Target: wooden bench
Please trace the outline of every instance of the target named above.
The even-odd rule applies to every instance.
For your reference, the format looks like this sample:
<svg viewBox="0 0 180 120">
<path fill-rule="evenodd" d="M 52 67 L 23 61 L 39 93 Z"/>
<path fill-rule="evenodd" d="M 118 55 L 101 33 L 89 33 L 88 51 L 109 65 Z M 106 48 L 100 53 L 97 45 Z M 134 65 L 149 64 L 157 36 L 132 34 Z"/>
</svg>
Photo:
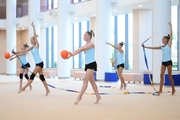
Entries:
<svg viewBox="0 0 180 120">
<path fill-rule="evenodd" d="M 55 70 L 50 70 L 47 69 L 43 70 L 43 72 L 44 76 L 51 77 L 55 77 L 57 74 Z"/>
<path fill-rule="evenodd" d="M 86 71 L 75 71 L 72 73 L 72 77 L 76 80 L 78 78 L 81 80 L 84 78 L 85 72 Z"/>
<path fill-rule="evenodd" d="M 135 83 L 136 82 L 137 82 L 141 83 L 143 80 L 143 74 L 141 73 L 123 73 L 124 80 L 129 82 L 132 81 Z"/>
</svg>

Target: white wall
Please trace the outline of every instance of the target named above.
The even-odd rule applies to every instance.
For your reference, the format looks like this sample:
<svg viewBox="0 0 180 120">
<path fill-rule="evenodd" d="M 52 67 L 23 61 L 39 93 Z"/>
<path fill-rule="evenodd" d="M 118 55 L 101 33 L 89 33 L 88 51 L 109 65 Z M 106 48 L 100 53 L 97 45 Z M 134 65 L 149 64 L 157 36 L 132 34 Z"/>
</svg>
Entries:
<svg viewBox="0 0 180 120">
<path fill-rule="evenodd" d="M 0 73 L 6 73 L 6 60 L 4 56 L 4 55 L 6 51 L 6 31 L 4 30 L 0 30 L 0 46 L 1 44 L 0 51 L 0 67 L 1 65 L 0 69 Z"/>
</svg>

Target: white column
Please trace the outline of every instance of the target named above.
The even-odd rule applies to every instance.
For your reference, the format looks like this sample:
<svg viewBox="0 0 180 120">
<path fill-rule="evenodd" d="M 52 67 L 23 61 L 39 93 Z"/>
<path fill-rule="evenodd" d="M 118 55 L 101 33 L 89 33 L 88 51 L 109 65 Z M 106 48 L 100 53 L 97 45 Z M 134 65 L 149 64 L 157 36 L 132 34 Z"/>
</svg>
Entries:
<svg viewBox="0 0 180 120">
<path fill-rule="evenodd" d="M 67 60 L 62 59 L 60 55 L 61 51 L 63 50 L 72 51 L 72 34 L 71 30 L 72 26 L 70 16 L 70 14 L 67 8 L 68 8 L 67 6 L 69 3 L 69 1 L 65 0 L 59 0 L 58 3 L 58 14 L 57 18 L 58 24 L 58 62 L 57 66 L 58 78 L 69 78 L 70 76 L 70 69 L 72 62 L 72 58 L 71 58 Z"/>
<path fill-rule="evenodd" d="M 97 69 L 97 79 L 100 80 L 104 80 L 105 78 L 105 72 L 111 72 L 111 68 L 110 57 L 112 53 L 111 52 L 111 46 L 105 44 L 106 41 L 109 42 L 111 38 L 111 19 L 112 15 L 111 10 L 112 12 L 111 7 L 112 9 L 110 1 L 106 0 L 97 0 L 97 9 L 96 26 L 97 29 L 96 34 L 95 48 L 96 53 Z"/>
<path fill-rule="evenodd" d="M 34 35 L 33 33 L 33 29 L 31 25 L 31 24 L 34 20 L 35 27 L 36 29 L 36 33 L 39 37 L 38 39 L 40 46 L 40 50 L 41 48 L 42 47 L 46 47 L 41 45 L 40 40 L 41 39 L 40 32 L 40 21 L 38 15 L 39 17 L 40 7 L 40 1 L 38 0 L 29 0 L 29 4 L 28 8 L 29 14 L 28 32 L 29 38 L 28 36 L 29 44 L 31 47 L 30 38 Z M 28 54 L 28 58 L 29 58 L 28 60 L 31 66 L 30 71 L 34 71 L 33 70 L 35 66 L 35 62 L 33 57 L 32 54 Z M 39 54 L 40 54 L 41 57 L 41 54 L 44 54 L 40 52 Z"/>
<path fill-rule="evenodd" d="M 93 30 L 96 36 L 96 17 L 91 17 L 90 20 L 90 30 Z M 97 37 L 92 37 L 91 42 L 95 44 L 96 38 Z"/>
<path fill-rule="evenodd" d="M 170 28 L 168 24 L 169 21 L 171 21 L 171 0 L 153 0 L 153 33 L 156 33 L 154 37 L 153 38 L 153 46 L 159 46 L 163 45 L 162 42 L 162 37 L 168 35 L 170 32 Z M 160 83 L 160 72 L 162 60 L 162 51 L 160 50 L 153 50 L 153 82 L 156 83 Z"/>
<path fill-rule="evenodd" d="M 16 19 L 16 0 L 6 0 L 6 51 L 10 53 L 10 55 L 12 50 L 16 45 L 16 25 L 14 20 Z M 11 61 L 7 60 L 6 63 L 6 74 L 16 74 L 16 60 Z"/>
<path fill-rule="evenodd" d="M 152 36 L 152 10 L 133 10 L 133 43 L 133 72 L 136 73 L 143 73 L 147 70 L 146 65 L 144 59 L 143 48 L 141 46 L 142 42 L 143 42 L 151 36 Z M 146 49 L 146 54 L 148 62 L 149 68 L 151 71 L 152 69 L 152 50 Z M 152 39 L 151 39 L 144 44 L 147 46 L 152 46 Z"/>
</svg>

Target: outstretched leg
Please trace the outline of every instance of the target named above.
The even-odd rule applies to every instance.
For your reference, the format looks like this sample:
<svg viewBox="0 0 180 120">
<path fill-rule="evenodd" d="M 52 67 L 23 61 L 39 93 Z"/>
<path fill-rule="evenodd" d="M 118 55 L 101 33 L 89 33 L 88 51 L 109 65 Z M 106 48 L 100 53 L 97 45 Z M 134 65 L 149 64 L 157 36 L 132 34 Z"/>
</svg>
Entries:
<svg viewBox="0 0 180 120">
<path fill-rule="evenodd" d="M 126 85 L 127 86 L 124 80 L 124 78 L 122 74 L 123 70 L 123 67 L 119 67 L 118 70 L 119 77 L 121 81 L 120 89 L 122 89 L 124 86 L 124 89 L 126 89 Z"/>
<path fill-rule="evenodd" d="M 22 88 L 20 91 L 17 92 L 20 93 L 24 91 L 25 91 L 26 88 L 30 85 L 31 85 L 32 81 L 33 83 L 34 78 L 36 75 L 38 71 L 40 71 L 41 68 L 37 66 L 36 66 L 33 72 L 30 77 L 30 80 L 28 80 L 27 84 L 23 87 Z"/>
<path fill-rule="evenodd" d="M 46 92 L 45 96 L 47 96 L 50 92 L 49 87 L 48 89 L 47 83 L 45 79 L 43 74 L 43 70 L 41 68 L 39 74 L 40 74 L 40 78 L 45 88 Z"/>
<path fill-rule="evenodd" d="M 175 91 L 174 85 L 174 81 L 172 77 L 172 65 L 169 65 L 167 66 L 168 70 L 168 75 L 172 88 L 172 95 L 174 95 Z"/>
<path fill-rule="evenodd" d="M 160 86 L 159 91 L 157 95 L 160 95 L 162 92 L 162 90 L 164 82 L 164 76 L 166 68 L 166 66 L 162 65 L 161 64 L 161 68 L 160 79 Z"/>
<path fill-rule="evenodd" d="M 80 92 L 75 102 L 74 103 L 74 104 L 78 104 L 82 98 L 83 95 L 86 90 L 88 85 L 88 81 L 91 77 L 92 75 L 91 70 L 87 69 L 86 73 L 85 74 L 82 87 Z"/>
<path fill-rule="evenodd" d="M 99 93 L 98 88 L 94 79 L 94 70 L 89 70 L 91 71 L 91 75 L 90 82 L 96 96 L 96 102 L 94 102 L 94 104 L 98 104 L 98 103 L 101 98 L 100 94 Z"/>
<path fill-rule="evenodd" d="M 24 71 L 25 74 L 24 75 L 27 80 L 29 80 L 28 71 L 29 68 L 25 69 L 25 73 Z M 32 85 L 30 83 L 29 88 L 31 92 L 32 89 Z"/>
</svg>

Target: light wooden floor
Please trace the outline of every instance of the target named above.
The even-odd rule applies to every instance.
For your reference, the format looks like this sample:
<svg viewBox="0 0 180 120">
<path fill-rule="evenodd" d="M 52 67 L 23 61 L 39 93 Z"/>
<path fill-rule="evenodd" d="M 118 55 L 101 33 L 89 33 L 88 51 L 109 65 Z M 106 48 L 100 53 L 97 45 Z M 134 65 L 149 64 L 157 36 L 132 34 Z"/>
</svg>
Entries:
<svg viewBox="0 0 180 120">
<path fill-rule="evenodd" d="M 45 90 L 41 82 L 37 78 L 33 83 L 33 89 L 31 92 L 27 87 L 26 91 L 21 93 L 22 94 L 17 94 L 18 86 L 19 85 L 17 76 L 12 76 L 0 75 L 0 120 L 180 120 L 180 87 L 176 87 L 176 92 L 175 96 L 171 96 L 171 94 L 166 92 L 172 89 L 168 86 L 164 86 L 164 93 L 160 96 L 154 96 L 150 94 L 133 94 L 127 95 L 123 94 L 125 90 L 119 90 L 117 86 L 115 89 L 109 88 L 100 88 L 99 86 L 99 91 L 105 93 L 105 92 L 110 94 L 106 95 L 102 95 L 102 98 L 99 104 L 93 104 L 95 100 L 95 96 L 93 95 L 85 94 L 81 102 L 77 105 L 73 104 L 78 94 L 78 93 L 69 92 L 64 90 L 58 89 L 50 88 L 51 92 L 47 97 L 44 96 Z M 79 90 L 81 89 L 82 81 L 74 81 L 73 79 L 65 80 L 61 80 L 50 78 L 46 80 L 48 83 L 57 87 L 66 89 Z M 130 83 L 132 84 L 127 84 L 127 91 L 133 92 L 137 91 L 146 92 L 154 92 L 150 85 L 136 84 Z M 116 83 L 97 82 L 98 86 L 103 85 L 111 85 L 115 87 Z M 93 93 L 90 83 L 86 92 Z M 159 86 L 155 86 L 157 90 Z"/>
</svg>

